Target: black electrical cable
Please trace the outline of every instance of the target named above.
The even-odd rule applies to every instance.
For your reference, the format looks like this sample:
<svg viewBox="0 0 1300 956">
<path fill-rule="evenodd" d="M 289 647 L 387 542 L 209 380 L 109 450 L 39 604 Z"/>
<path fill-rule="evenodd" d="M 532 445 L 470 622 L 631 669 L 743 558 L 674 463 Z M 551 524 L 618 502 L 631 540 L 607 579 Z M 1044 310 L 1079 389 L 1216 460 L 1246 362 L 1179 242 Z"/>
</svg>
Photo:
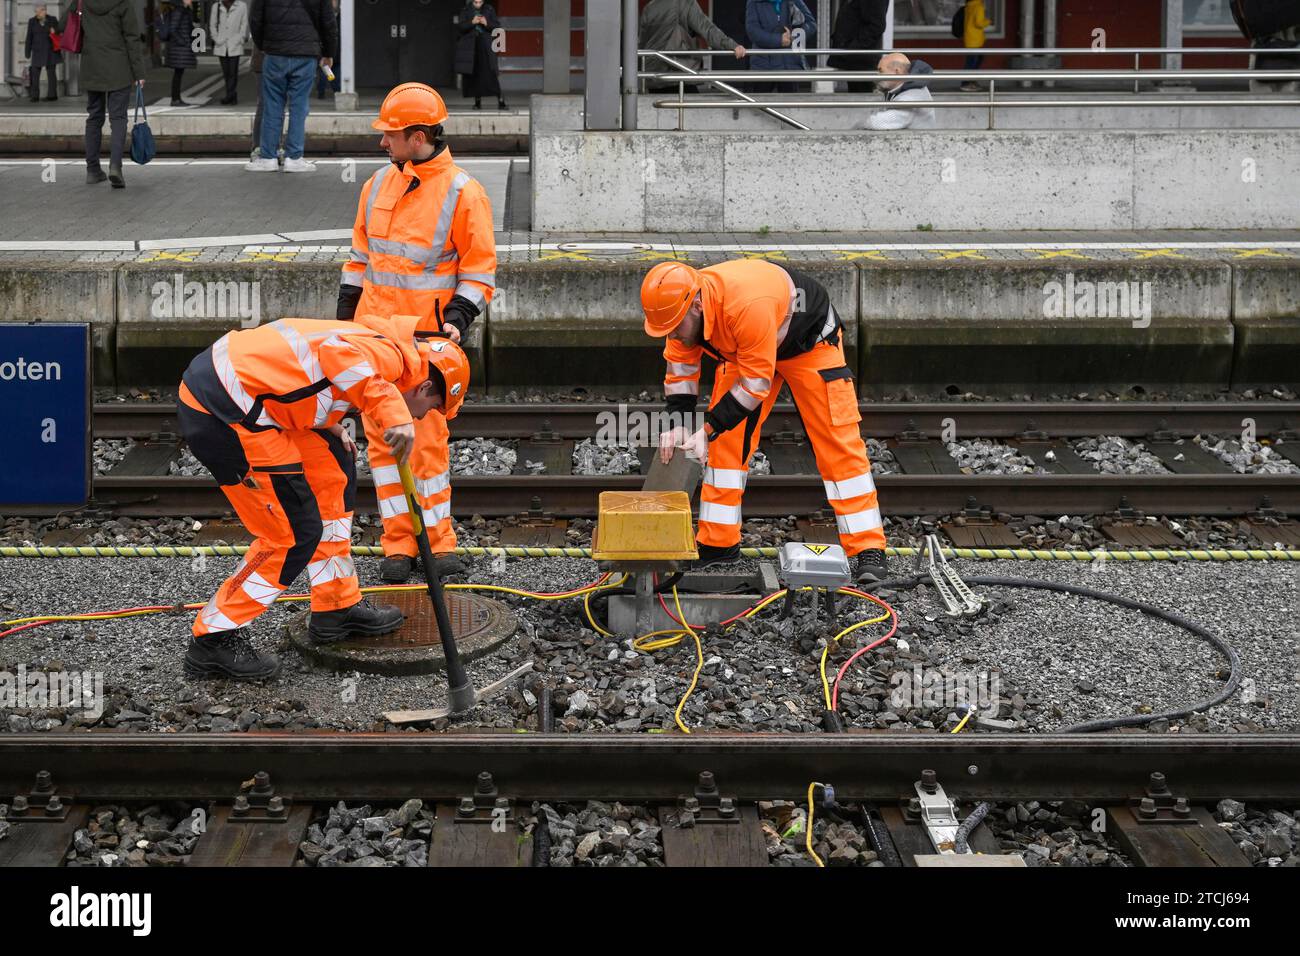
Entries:
<svg viewBox="0 0 1300 956">
<path fill-rule="evenodd" d="M 1174 719 L 1211 708 L 1228 699 L 1236 690 L 1242 679 L 1240 656 L 1232 646 L 1195 622 L 1147 603 L 1081 586 L 1032 579 L 992 576 L 978 576 L 965 579 L 968 584 L 1045 590 L 1076 595 L 1136 610 L 1186 630 L 1209 643 L 1228 660 L 1230 667 L 1229 679 L 1217 694 L 1182 708 L 1150 714 L 1097 719 L 1062 728 L 1059 733 L 1084 733 L 1126 726 L 1139 726 L 1161 719 Z M 897 578 L 873 583 L 861 588 L 868 591 L 884 590 L 901 591 L 911 590 L 930 580 L 927 574 L 903 578 Z"/>
<path fill-rule="evenodd" d="M 988 802 L 981 802 L 963 821 L 956 832 L 954 839 L 954 849 L 956 853 L 961 854 L 969 853 L 970 849 L 968 841 L 971 834 L 992 808 L 992 804 Z"/>
<path fill-rule="evenodd" d="M 887 867 L 902 867 L 903 864 L 892 838 L 884 827 L 882 821 L 876 817 L 874 807 L 866 804 L 860 804 L 859 811 L 862 826 L 880 861 Z"/>
</svg>

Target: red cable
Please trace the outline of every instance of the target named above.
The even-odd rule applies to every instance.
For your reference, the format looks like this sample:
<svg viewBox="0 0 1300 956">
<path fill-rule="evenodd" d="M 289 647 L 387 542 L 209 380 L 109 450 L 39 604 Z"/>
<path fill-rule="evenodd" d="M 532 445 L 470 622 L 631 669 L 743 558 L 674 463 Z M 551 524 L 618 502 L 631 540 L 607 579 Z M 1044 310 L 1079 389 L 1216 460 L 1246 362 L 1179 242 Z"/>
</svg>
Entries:
<svg viewBox="0 0 1300 956">
<path fill-rule="evenodd" d="M 897 612 L 886 602 L 866 592 L 850 588 L 844 588 L 846 592 L 872 601 L 884 608 L 888 611 L 891 617 L 891 626 L 888 632 L 876 641 L 857 650 L 841 667 L 837 673 L 833 686 L 831 706 L 832 711 L 838 711 L 838 696 L 841 680 L 848 669 L 858 658 L 889 640 L 897 632 L 898 622 Z"/>
</svg>

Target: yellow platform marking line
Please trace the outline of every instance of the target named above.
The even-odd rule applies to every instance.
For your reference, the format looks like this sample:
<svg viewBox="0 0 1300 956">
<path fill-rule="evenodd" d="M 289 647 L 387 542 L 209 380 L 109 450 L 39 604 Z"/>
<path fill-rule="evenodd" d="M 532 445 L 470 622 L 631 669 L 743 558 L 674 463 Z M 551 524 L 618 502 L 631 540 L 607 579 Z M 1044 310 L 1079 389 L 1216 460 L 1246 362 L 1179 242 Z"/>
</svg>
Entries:
<svg viewBox="0 0 1300 956">
<path fill-rule="evenodd" d="M 1269 249 L 1244 249 L 1239 251 L 1232 257 L 1238 259 L 1260 257 L 1283 258 L 1295 258 L 1295 256 L 1277 252 Z"/>
<path fill-rule="evenodd" d="M 244 253 L 247 257 L 235 260 L 236 263 L 247 263 L 268 261 L 286 263 L 295 262 L 300 250 L 284 250 L 275 252 L 264 252 L 260 251 Z"/>
<path fill-rule="evenodd" d="M 138 258 L 136 263 L 148 263 L 162 261 L 176 261 L 186 263 L 193 263 L 196 257 L 202 253 L 203 249 L 185 249 L 187 250 L 175 251 L 159 250 Z"/>
<path fill-rule="evenodd" d="M 890 257 L 886 255 L 880 250 L 867 250 L 863 251 L 843 250 L 835 250 L 841 260 L 848 261 L 860 259 L 865 259 L 883 261 L 892 261 Z"/>
<path fill-rule="evenodd" d="M 1081 253 L 1076 249 L 1066 249 L 1058 250 L 1031 248 L 1024 251 L 1037 254 L 1034 258 L 1041 259 L 1066 258 L 1084 260 L 1092 260 L 1094 257 Z"/>
<path fill-rule="evenodd" d="M 1132 250 L 1135 254 L 1135 258 L 1141 260 L 1156 258 L 1168 258 L 1185 259 L 1190 257 L 1182 253 L 1176 252 L 1174 248 L 1163 248 L 1161 249 L 1142 249 Z"/>
<path fill-rule="evenodd" d="M 1005 548 L 943 548 L 944 556 L 964 559 L 1062 561 L 1092 562 L 1096 561 L 1143 562 L 1174 560 L 1213 562 L 1260 560 L 1300 561 L 1300 549 L 1136 550 L 1085 550 Z M 249 549 L 245 545 L 159 546 L 0 546 L 0 557 L 47 558 L 74 557 L 145 557 L 241 556 Z M 591 549 L 574 547 L 457 547 L 456 553 L 469 556 L 548 557 L 591 558 Z M 741 548 L 742 556 L 750 558 L 768 558 L 777 556 L 777 548 Z M 360 556 L 383 556 L 381 546 L 358 546 L 351 547 L 351 553 Z M 886 553 L 896 557 L 913 557 L 919 549 L 908 547 L 889 547 Z"/>
<path fill-rule="evenodd" d="M 987 260 L 989 257 L 974 249 L 968 249 L 966 250 L 938 250 L 938 256 L 936 261 L 960 259 L 964 259 Z"/>
</svg>

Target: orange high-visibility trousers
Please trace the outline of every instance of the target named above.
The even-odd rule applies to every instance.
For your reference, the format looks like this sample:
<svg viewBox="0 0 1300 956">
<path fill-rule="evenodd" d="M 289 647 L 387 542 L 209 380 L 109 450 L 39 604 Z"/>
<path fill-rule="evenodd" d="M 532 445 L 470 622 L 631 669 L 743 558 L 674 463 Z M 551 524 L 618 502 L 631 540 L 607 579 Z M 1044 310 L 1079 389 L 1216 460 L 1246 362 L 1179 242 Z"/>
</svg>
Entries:
<svg viewBox="0 0 1300 956">
<path fill-rule="evenodd" d="M 860 417 L 855 386 L 840 343 L 821 342 L 808 351 L 776 363 L 776 373 L 767 399 L 742 422 L 712 441 L 703 479 L 697 541 L 716 547 L 729 547 L 740 542 L 743 492 L 748 478 L 748 463 L 759 442 L 762 425 L 769 415 L 784 382 L 788 383 L 815 455 L 829 502 L 835 513 L 841 543 L 849 556 L 867 549 L 885 549 L 886 543 L 871 468 L 859 427 Z M 734 362 L 718 365 L 710 406 L 717 403 L 734 386 L 739 372 Z"/>
<path fill-rule="evenodd" d="M 452 524 L 450 504 L 451 494 L 447 421 L 440 412 L 432 411 L 414 422 L 416 437 L 409 461 L 429 538 L 431 551 L 436 554 L 455 551 L 457 540 Z M 363 419 L 368 445 L 368 455 L 384 529 L 381 542 L 385 556 L 402 555 L 416 557 L 419 552 L 396 460 L 383 437 L 383 429 L 367 415 Z"/>
<path fill-rule="evenodd" d="M 350 607 L 362 599 L 350 551 L 355 488 L 355 461 L 336 436 L 324 431 L 271 429 L 252 432 L 239 425 L 229 425 L 183 404 L 178 410 L 179 427 L 197 458 L 212 472 L 242 523 L 255 538 L 234 574 L 225 581 L 197 617 L 192 628 L 195 637 L 243 626 L 257 617 L 306 569 L 310 582 L 312 611 L 330 611 Z"/>
</svg>

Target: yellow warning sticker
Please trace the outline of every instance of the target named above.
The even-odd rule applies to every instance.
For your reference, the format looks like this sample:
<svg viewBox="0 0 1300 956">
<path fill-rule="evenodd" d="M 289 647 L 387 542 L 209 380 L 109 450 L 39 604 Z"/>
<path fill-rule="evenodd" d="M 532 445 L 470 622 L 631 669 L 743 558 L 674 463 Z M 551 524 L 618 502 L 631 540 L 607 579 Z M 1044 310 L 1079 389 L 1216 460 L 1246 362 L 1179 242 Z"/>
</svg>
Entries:
<svg viewBox="0 0 1300 956">
<path fill-rule="evenodd" d="M 826 551 L 831 546 L 826 544 L 804 544 L 805 548 L 817 555 L 819 555 Z"/>
</svg>

